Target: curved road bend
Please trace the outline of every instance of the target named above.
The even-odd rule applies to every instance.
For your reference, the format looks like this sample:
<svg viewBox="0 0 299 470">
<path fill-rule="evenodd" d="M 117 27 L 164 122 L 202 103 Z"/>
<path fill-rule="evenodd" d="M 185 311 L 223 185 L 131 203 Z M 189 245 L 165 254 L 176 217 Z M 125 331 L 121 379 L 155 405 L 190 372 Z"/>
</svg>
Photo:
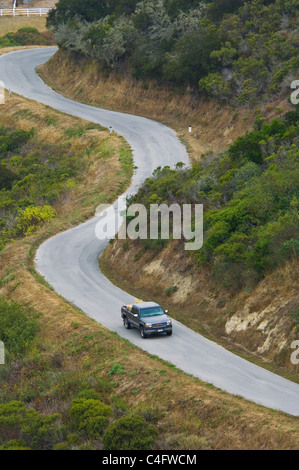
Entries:
<svg viewBox="0 0 299 470">
<path fill-rule="evenodd" d="M 87 314 L 109 329 L 116 332 L 142 349 L 172 363 L 182 370 L 216 386 L 232 394 L 236 394 L 267 407 L 280 410 L 295 416 L 299 416 L 299 385 L 272 373 L 247 361 L 200 335 L 175 320 L 172 337 L 155 337 L 142 340 L 137 330 L 125 330 L 120 317 L 120 305 L 133 302 L 134 298 L 112 284 L 98 269 L 98 257 L 107 245 L 107 241 L 100 241 L 95 236 L 95 227 L 99 219 L 95 217 L 85 223 L 49 239 L 39 247 L 36 257 L 36 265 L 38 270 L 60 295 L 72 302 Z M 174 165 L 178 162 L 190 163 L 185 149 L 172 130 L 159 123 L 137 116 L 99 109 L 70 100 L 56 93 L 43 82 L 35 72 L 35 68 L 49 59 L 57 48 L 43 48 L 12 52 L 0 57 L 0 78 L 11 91 L 61 111 L 102 125 L 106 127 L 112 126 L 115 131 L 124 136 L 132 148 L 134 161 L 138 168 L 128 192 L 134 193 L 145 178 L 150 176 L 157 166 Z"/>
</svg>

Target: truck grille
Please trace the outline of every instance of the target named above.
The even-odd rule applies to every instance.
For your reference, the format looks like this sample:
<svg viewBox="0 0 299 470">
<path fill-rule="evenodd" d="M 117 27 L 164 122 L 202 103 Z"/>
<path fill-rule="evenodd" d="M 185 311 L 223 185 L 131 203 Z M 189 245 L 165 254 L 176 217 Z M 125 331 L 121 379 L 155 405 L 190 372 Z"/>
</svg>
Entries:
<svg viewBox="0 0 299 470">
<path fill-rule="evenodd" d="M 153 327 L 158 328 L 162 328 L 166 326 L 168 324 L 166 323 L 156 323 L 158 324 L 154 324 Z"/>
</svg>

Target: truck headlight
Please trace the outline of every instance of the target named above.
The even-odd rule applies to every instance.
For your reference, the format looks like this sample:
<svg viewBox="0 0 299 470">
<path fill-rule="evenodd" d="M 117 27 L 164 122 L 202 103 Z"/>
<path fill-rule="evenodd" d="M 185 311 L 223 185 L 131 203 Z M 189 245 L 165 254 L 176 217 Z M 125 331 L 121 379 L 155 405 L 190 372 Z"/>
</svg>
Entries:
<svg viewBox="0 0 299 470">
<path fill-rule="evenodd" d="M 152 327 L 152 324 L 150 323 L 145 323 L 145 327 Z"/>
<path fill-rule="evenodd" d="M 167 320 L 167 325 L 171 325 L 172 323 L 171 319 Z"/>
</svg>

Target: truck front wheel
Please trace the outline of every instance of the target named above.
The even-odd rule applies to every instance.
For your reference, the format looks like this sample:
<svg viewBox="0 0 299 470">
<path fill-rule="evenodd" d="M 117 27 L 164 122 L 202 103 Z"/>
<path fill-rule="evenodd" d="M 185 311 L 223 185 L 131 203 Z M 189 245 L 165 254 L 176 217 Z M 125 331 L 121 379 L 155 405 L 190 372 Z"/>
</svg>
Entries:
<svg viewBox="0 0 299 470">
<path fill-rule="evenodd" d="M 146 335 L 143 327 L 140 327 L 140 334 L 143 339 L 147 338 L 147 335 Z"/>
</svg>

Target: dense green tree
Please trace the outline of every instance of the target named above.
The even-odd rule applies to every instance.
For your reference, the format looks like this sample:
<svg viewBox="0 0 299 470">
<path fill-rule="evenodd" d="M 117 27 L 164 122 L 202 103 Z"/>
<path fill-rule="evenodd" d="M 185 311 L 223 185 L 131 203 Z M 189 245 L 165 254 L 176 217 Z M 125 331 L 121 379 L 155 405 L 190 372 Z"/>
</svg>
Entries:
<svg viewBox="0 0 299 470">
<path fill-rule="evenodd" d="M 83 2 L 80 0 L 59 0 L 56 4 L 54 9 L 50 10 L 47 19 L 47 27 L 57 27 L 59 24 L 68 22 L 76 17 L 89 22 L 95 21 L 106 15 L 111 11 L 106 0 L 86 0 Z"/>
<path fill-rule="evenodd" d="M 167 0 L 165 1 L 165 5 L 167 12 L 171 15 L 169 16 L 173 17 L 177 16 L 180 12 L 184 12 L 197 7 L 199 3 L 205 3 L 198 0 L 184 0 L 184 3 L 180 0 Z"/>
<path fill-rule="evenodd" d="M 207 12 L 210 19 L 214 21 L 218 21 L 222 19 L 225 14 L 232 13 L 242 6 L 244 4 L 245 0 L 213 0 L 213 1 L 209 3 Z"/>
<path fill-rule="evenodd" d="M 60 24 L 65 23 L 77 17 L 88 22 L 92 22 L 111 14 L 117 15 L 130 14 L 134 12 L 138 0 L 84 0 L 84 3 L 80 0 L 59 0 L 56 4 L 54 9 L 49 12 L 47 19 L 47 27 L 56 27 Z"/>
<path fill-rule="evenodd" d="M 163 69 L 164 79 L 174 83 L 196 84 L 200 78 L 205 76 L 217 69 L 217 65 L 211 61 L 210 56 L 213 51 L 221 46 L 221 36 L 216 27 L 210 24 L 205 25 L 200 25 L 192 32 L 185 35 L 179 39 L 172 51 L 167 57 L 167 61 Z"/>
</svg>

